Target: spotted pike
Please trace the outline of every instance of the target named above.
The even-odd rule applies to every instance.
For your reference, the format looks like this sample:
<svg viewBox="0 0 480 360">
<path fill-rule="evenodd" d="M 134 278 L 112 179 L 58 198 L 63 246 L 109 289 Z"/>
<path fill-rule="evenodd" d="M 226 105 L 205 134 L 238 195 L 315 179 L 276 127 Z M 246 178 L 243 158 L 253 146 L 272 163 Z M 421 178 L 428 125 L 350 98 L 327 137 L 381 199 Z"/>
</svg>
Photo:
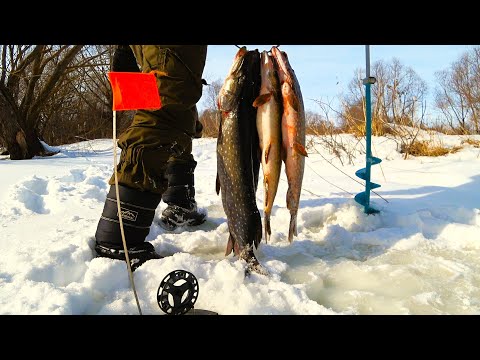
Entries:
<svg viewBox="0 0 480 360">
<path fill-rule="evenodd" d="M 300 87 L 294 71 L 290 65 L 287 54 L 274 46 L 271 51 L 277 63 L 283 101 L 282 130 L 282 157 L 285 164 L 285 169 L 288 182 L 288 189 L 286 198 L 287 206 L 291 215 L 288 238 L 291 243 L 294 235 L 297 236 L 297 215 L 299 204 L 304 171 L 305 157 L 308 156 L 305 147 L 305 113 L 302 95 Z"/>
<path fill-rule="evenodd" d="M 256 116 L 257 110 L 252 105 L 259 90 L 260 82 L 260 55 L 258 50 L 251 51 L 241 48 L 237 53 L 228 75 L 219 93 L 218 100 L 218 107 L 221 112 L 221 120 L 217 142 L 217 181 L 216 186 L 217 194 L 221 191 L 223 207 L 227 217 L 227 222 L 230 233 L 226 250 L 226 256 L 232 252 L 248 262 L 247 273 L 254 271 L 259 273 L 266 274 L 265 270 L 255 257 L 253 246 L 258 247 L 262 237 L 262 226 L 260 214 L 256 202 L 256 192 L 258 181 L 260 162 L 258 155 L 258 135 L 256 129 Z"/>
<path fill-rule="evenodd" d="M 279 182 L 282 162 L 281 154 L 282 144 L 281 124 L 282 118 L 282 98 L 279 80 L 273 59 L 265 50 L 261 54 L 261 81 L 260 94 L 252 105 L 257 108 L 257 115 L 256 122 L 261 153 L 261 161 L 263 173 L 264 195 L 264 231 L 267 243 L 271 234 L 270 217 Z"/>
</svg>

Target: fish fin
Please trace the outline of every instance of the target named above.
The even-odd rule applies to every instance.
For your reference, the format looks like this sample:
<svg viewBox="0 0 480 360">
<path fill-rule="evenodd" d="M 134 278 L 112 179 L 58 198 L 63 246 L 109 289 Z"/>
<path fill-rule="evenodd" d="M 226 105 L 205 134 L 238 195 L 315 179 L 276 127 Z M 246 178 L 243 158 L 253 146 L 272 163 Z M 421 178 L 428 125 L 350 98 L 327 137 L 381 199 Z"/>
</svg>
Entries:
<svg viewBox="0 0 480 360">
<path fill-rule="evenodd" d="M 267 146 L 265 150 L 265 155 L 264 153 L 265 160 L 266 165 L 268 162 L 269 153 L 271 149 L 271 141 Z"/>
<path fill-rule="evenodd" d="M 222 136 L 222 120 L 220 120 L 219 125 L 217 140 L 217 141 L 220 140 L 221 142 Z"/>
<path fill-rule="evenodd" d="M 282 145 L 281 152 L 281 158 L 284 163 L 286 162 L 287 151 Z"/>
<path fill-rule="evenodd" d="M 217 195 L 219 194 L 221 187 L 218 173 L 217 171 L 216 182 L 216 191 Z"/>
<path fill-rule="evenodd" d="M 225 256 L 227 256 L 233 251 L 235 246 L 235 242 L 232 235 L 230 234 L 229 233 L 229 237 L 225 254 Z"/>
<path fill-rule="evenodd" d="M 234 241 L 234 244 L 233 249 L 234 255 L 238 256 L 240 253 L 241 252 L 240 247 L 237 241 Z"/>
<path fill-rule="evenodd" d="M 268 243 L 270 239 L 271 232 L 270 219 L 270 213 L 265 213 L 264 224 L 264 228 L 266 243 Z"/>
<path fill-rule="evenodd" d="M 288 239 L 290 243 L 292 243 L 294 234 L 296 237 L 297 235 L 297 214 L 295 213 L 296 214 L 291 214 L 291 216 L 289 228 L 289 232 Z"/>
<path fill-rule="evenodd" d="M 288 96 L 287 99 L 287 103 L 290 104 L 293 109 L 297 112 L 298 112 L 300 107 L 299 104 L 298 98 L 295 96 Z"/>
<path fill-rule="evenodd" d="M 270 231 L 270 214 L 266 212 L 264 214 L 264 230 L 266 242 L 267 244 L 268 242 Z M 268 203 L 269 198 L 268 195 L 269 184 L 268 180 L 268 176 L 267 176 L 265 177 L 264 178 L 264 193 L 265 191 L 264 198 L 264 208 L 266 208 Z"/>
<path fill-rule="evenodd" d="M 253 107 L 258 107 L 263 105 L 269 101 L 272 95 L 271 91 L 270 93 L 264 94 L 258 96 L 253 103 Z"/>
<path fill-rule="evenodd" d="M 303 156 L 308 157 L 308 153 L 306 151 L 305 147 L 301 144 L 299 142 L 295 142 L 293 146 L 293 147 L 295 151 Z"/>
</svg>

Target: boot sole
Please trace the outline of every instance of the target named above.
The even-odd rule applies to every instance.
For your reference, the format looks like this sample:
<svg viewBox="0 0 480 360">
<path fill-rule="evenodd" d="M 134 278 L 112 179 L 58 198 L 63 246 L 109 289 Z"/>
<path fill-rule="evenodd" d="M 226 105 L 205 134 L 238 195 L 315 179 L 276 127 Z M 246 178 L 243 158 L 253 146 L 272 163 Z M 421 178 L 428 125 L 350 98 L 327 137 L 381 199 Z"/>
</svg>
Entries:
<svg viewBox="0 0 480 360">
<path fill-rule="evenodd" d="M 165 230 L 168 231 L 173 231 L 177 229 L 178 228 L 186 227 L 190 228 L 191 227 L 195 227 L 203 224 L 207 221 L 205 217 L 201 222 L 197 222 L 189 223 L 188 221 L 180 224 L 176 224 L 166 223 L 161 220 L 156 221 L 157 224 Z"/>
</svg>

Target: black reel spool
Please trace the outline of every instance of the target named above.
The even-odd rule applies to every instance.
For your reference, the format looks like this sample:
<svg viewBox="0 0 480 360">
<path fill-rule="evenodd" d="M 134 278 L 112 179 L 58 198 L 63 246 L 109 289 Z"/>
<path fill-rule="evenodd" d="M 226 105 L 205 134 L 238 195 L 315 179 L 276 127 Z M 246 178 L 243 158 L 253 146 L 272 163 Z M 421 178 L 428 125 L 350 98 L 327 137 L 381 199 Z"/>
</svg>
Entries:
<svg viewBox="0 0 480 360">
<path fill-rule="evenodd" d="M 161 282 L 157 292 L 157 301 L 160 309 L 168 315 L 183 315 L 192 309 L 198 297 L 199 287 L 196 277 L 190 272 L 183 270 L 175 270 L 168 274 Z"/>
</svg>

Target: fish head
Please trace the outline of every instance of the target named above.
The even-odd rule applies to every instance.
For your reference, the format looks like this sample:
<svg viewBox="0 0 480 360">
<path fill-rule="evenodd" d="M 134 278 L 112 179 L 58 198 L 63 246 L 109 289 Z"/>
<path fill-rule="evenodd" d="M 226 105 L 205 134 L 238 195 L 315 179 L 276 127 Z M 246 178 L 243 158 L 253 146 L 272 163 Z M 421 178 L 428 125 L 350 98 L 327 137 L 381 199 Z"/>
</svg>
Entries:
<svg viewBox="0 0 480 360">
<path fill-rule="evenodd" d="M 266 50 L 261 53 L 261 82 L 261 93 L 264 94 L 270 93 L 277 97 L 279 96 L 280 88 L 280 83 L 279 83 L 277 67 L 272 55 L 268 54 Z"/>
<path fill-rule="evenodd" d="M 268 51 L 263 51 L 261 54 L 261 68 L 262 78 L 267 79 L 269 79 L 271 76 L 275 71 L 274 64 L 272 58 L 267 52 Z"/>
<path fill-rule="evenodd" d="M 244 58 L 248 51 L 247 50 L 245 46 L 244 46 L 238 50 L 234 58 L 233 62 L 229 71 L 229 76 L 233 76 L 238 75 L 241 69 L 244 59 Z"/>
<path fill-rule="evenodd" d="M 247 52 L 247 50 L 246 46 L 244 46 L 240 48 L 239 49 L 236 54 L 234 60 L 234 61 L 238 59 L 239 58 L 243 57 Z"/>
<path fill-rule="evenodd" d="M 245 46 L 238 50 L 236 54 L 226 79 L 223 84 L 218 96 L 217 101 L 217 105 L 219 110 L 228 112 L 232 110 L 239 98 L 239 93 L 241 89 L 241 84 L 243 83 L 243 79 L 245 75 L 243 70 L 245 59 L 245 55 L 248 53 Z"/>
<path fill-rule="evenodd" d="M 273 56 L 277 64 L 279 73 L 279 78 L 281 83 L 287 82 L 291 86 L 293 87 L 293 82 L 292 75 L 293 71 L 288 60 L 287 54 L 274 46 L 271 50 Z"/>
</svg>

